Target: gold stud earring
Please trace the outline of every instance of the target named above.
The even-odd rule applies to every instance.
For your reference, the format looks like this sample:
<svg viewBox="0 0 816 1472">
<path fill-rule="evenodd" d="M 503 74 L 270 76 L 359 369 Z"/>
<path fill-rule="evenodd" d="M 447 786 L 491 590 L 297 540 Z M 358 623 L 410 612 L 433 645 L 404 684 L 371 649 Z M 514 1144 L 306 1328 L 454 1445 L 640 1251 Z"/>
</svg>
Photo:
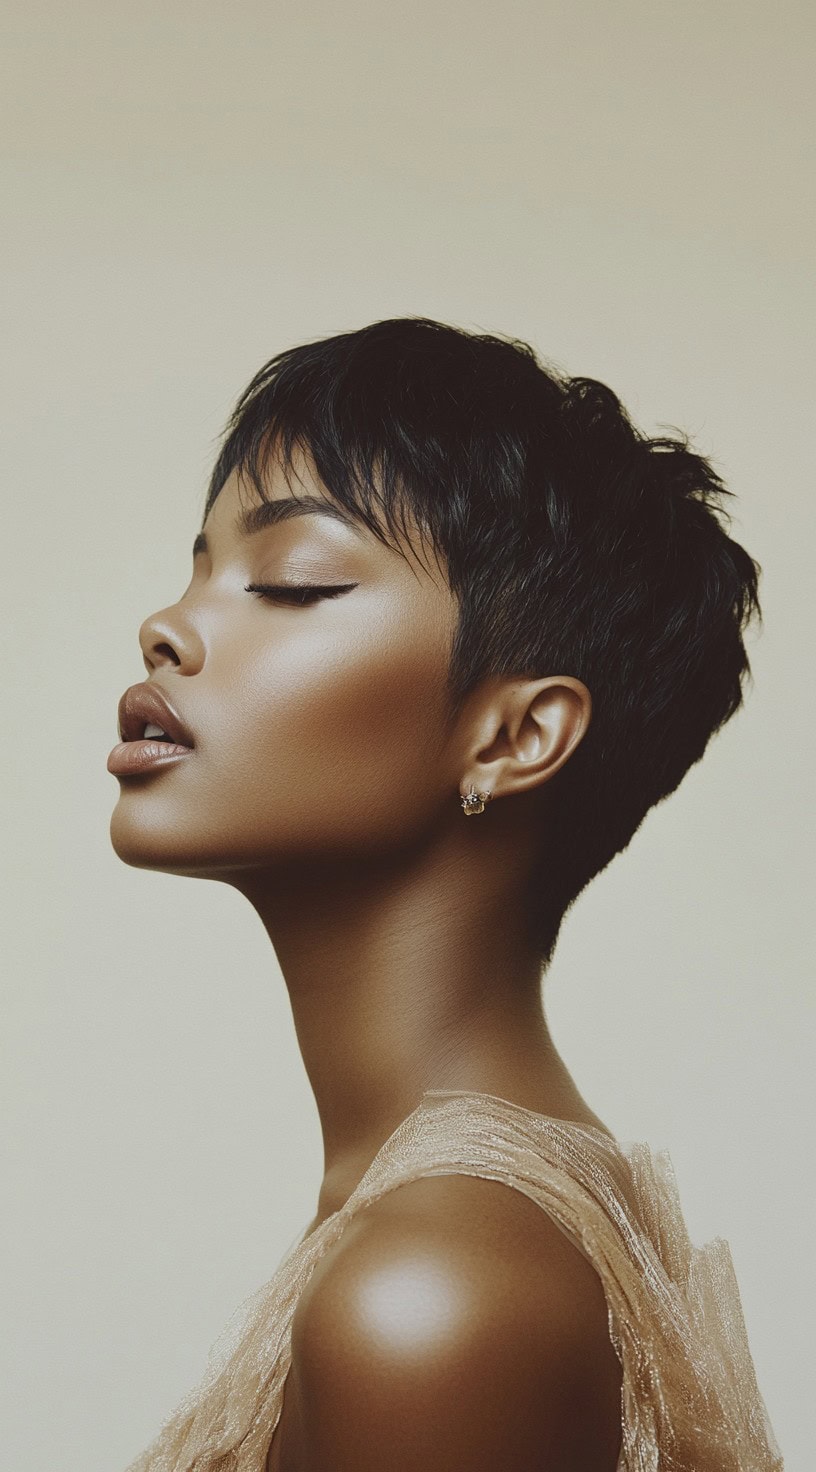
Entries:
<svg viewBox="0 0 816 1472">
<path fill-rule="evenodd" d="M 460 800 L 466 816 L 483 812 L 486 803 L 491 799 L 492 795 L 490 791 L 481 792 L 477 791 L 471 782 L 470 791 L 464 795 L 460 794 Z"/>
</svg>

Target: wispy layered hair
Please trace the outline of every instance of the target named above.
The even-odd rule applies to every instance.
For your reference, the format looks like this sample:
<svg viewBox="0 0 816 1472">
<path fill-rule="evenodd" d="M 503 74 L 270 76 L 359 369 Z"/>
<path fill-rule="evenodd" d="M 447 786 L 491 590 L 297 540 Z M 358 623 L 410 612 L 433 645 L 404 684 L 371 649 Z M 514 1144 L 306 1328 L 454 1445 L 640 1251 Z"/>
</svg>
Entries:
<svg viewBox="0 0 816 1472">
<path fill-rule="evenodd" d="M 237 469 L 265 500 L 270 449 L 290 471 L 295 447 L 308 450 L 327 493 L 378 537 L 398 546 L 417 525 L 441 557 L 459 609 L 448 674 L 452 713 L 485 676 L 571 674 L 584 682 L 592 694 L 592 722 L 573 754 L 547 785 L 537 928 L 543 964 L 549 963 L 564 913 L 589 881 L 625 848 L 649 809 L 673 791 L 717 730 L 739 709 L 750 667 L 742 635 L 753 616 L 760 620 L 758 563 L 731 537 L 724 500 L 733 493 L 682 433 L 650 438 L 635 428 L 614 392 L 591 377 L 569 377 L 541 360 L 526 341 L 471 332 L 423 317 L 399 317 L 279 352 L 254 376 L 232 413 L 207 491 L 205 517 L 228 476 Z"/>
</svg>

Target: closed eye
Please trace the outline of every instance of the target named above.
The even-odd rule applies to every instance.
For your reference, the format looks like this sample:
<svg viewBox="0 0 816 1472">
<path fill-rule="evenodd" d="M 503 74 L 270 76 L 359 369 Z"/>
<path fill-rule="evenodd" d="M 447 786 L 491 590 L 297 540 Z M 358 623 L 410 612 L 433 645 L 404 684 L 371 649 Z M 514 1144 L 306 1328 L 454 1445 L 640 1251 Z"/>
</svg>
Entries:
<svg viewBox="0 0 816 1472">
<path fill-rule="evenodd" d="M 245 586 L 245 591 L 252 592 L 263 600 L 289 602 L 299 606 L 304 606 L 315 602 L 322 598 L 331 598 L 357 587 L 356 583 L 349 584 L 325 585 L 291 584 L 274 585 L 266 584 L 250 584 Z"/>
</svg>

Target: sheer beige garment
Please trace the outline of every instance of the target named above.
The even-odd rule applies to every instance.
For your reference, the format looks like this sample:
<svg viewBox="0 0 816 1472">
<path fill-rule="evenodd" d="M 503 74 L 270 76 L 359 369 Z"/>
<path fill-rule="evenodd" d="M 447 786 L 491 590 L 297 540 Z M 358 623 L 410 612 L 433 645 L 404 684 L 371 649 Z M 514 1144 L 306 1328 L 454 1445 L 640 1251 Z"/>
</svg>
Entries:
<svg viewBox="0 0 816 1472">
<path fill-rule="evenodd" d="M 556 1120 L 489 1094 L 463 1090 L 429 1090 L 383 1145 L 347 1202 L 310 1233 L 307 1229 L 285 1255 L 274 1276 L 239 1307 L 213 1347 L 202 1382 L 184 1399 L 148 1448 L 126 1472 L 264 1472 L 267 1451 L 280 1415 L 290 1358 L 290 1324 L 299 1297 L 319 1258 L 338 1239 L 351 1217 L 390 1190 L 419 1177 L 460 1173 L 503 1181 L 538 1203 L 595 1266 L 605 1290 L 610 1337 L 622 1366 L 620 1472 L 778 1472 L 783 1463 L 756 1379 L 730 1249 L 721 1237 L 700 1248 L 691 1245 L 668 1152 L 653 1152 L 645 1143 L 621 1144 L 594 1127 Z"/>
</svg>

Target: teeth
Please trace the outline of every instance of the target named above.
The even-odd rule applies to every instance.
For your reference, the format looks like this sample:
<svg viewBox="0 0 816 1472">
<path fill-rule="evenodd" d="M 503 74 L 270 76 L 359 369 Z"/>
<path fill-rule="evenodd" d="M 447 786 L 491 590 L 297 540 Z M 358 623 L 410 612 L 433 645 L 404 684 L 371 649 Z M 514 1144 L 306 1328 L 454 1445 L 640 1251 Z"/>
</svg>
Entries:
<svg viewBox="0 0 816 1472">
<path fill-rule="evenodd" d="M 149 723 L 145 726 L 144 735 L 144 739 L 163 739 L 169 741 L 170 739 L 161 727 L 154 724 Z"/>
</svg>

